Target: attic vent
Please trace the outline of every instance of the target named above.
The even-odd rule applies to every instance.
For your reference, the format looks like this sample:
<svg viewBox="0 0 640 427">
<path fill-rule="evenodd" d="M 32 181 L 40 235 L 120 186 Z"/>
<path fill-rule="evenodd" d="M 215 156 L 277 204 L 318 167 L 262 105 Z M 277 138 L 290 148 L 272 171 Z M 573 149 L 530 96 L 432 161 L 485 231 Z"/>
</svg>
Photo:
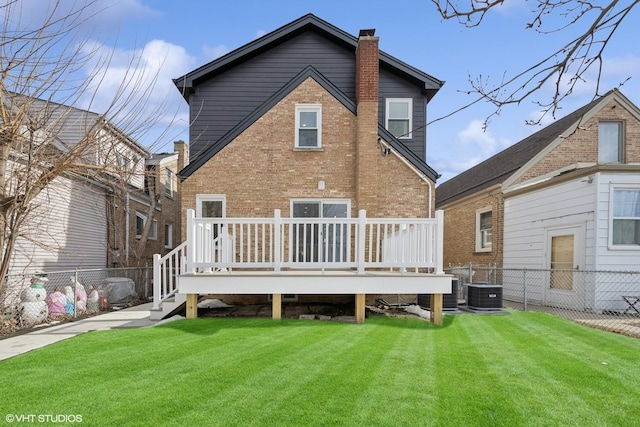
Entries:
<svg viewBox="0 0 640 427">
<path fill-rule="evenodd" d="M 370 36 L 372 36 L 371 37 L 375 35 L 375 29 L 361 29 L 359 33 L 359 37 Z"/>
</svg>

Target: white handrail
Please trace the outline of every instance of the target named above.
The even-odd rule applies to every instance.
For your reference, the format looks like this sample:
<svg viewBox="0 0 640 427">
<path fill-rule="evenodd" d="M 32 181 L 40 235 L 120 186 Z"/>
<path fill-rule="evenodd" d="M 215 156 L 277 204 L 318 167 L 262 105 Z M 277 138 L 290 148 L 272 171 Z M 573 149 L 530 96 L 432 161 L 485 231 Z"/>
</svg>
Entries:
<svg viewBox="0 0 640 427">
<path fill-rule="evenodd" d="M 355 269 L 361 275 L 368 269 L 395 269 L 402 271 L 411 268 L 443 274 L 443 211 L 437 211 L 435 218 L 367 218 L 364 210 L 360 211 L 357 218 L 282 218 L 279 210 L 275 210 L 273 218 L 196 218 L 194 210 L 188 209 L 187 214 L 187 240 L 164 257 L 154 255 L 154 308 L 159 307 L 161 301 L 173 295 L 177 288 L 177 277 L 181 274 L 195 274 L 227 269 L 270 269 L 277 274 L 283 268 L 326 269 Z"/>
<path fill-rule="evenodd" d="M 193 273 L 225 268 L 263 268 L 278 271 L 282 268 L 355 268 L 361 273 L 368 268 L 424 268 L 442 272 L 441 238 L 439 230 L 441 225 L 436 218 L 368 218 L 363 210 L 357 218 L 281 218 L 277 210 L 272 218 L 195 218 L 190 212 L 188 224 L 188 272 Z"/>
<path fill-rule="evenodd" d="M 173 296 L 177 290 L 177 277 L 186 271 L 185 266 L 186 262 L 185 251 L 187 247 L 187 242 L 184 242 L 163 257 L 158 254 L 153 255 L 153 286 L 154 290 L 153 295 L 153 309 L 159 309 L 161 302 Z"/>
</svg>

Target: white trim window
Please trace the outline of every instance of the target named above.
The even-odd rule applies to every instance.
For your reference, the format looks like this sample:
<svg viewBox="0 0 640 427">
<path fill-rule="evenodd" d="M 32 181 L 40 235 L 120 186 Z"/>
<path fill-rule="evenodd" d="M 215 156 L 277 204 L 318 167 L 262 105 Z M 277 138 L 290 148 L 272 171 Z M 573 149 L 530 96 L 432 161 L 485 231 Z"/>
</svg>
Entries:
<svg viewBox="0 0 640 427">
<path fill-rule="evenodd" d="M 165 223 L 165 227 L 164 244 L 165 248 L 170 249 L 174 248 L 173 247 L 173 224 L 171 223 Z"/>
<path fill-rule="evenodd" d="M 475 248 L 476 252 L 490 252 L 492 249 L 492 230 L 493 226 L 492 221 L 492 212 L 491 208 L 485 208 L 476 211 L 476 241 Z"/>
<path fill-rule="evenodd" d="M 610 214 L 610 244 L 614 246 L 625 246 L 640 247 L 640 188 L 613 188 L 611 200 Z"/>
<path fill-rule="evenodd" d="M 196 197 L 196 216 L 199 218 L 226 218 L 226 195 L 204 194 L 198 194 Z M 213 233 L 214 237 L 218 236 L 221 225 L 217 223 L 214 227 Z"/>
<path fill-rule="evenodd" d="M 165 168 L 165 195 L 168 197 L 173 198 L 175 185 L 175 174 L 169 168 Z"/>
<path fill-rule="evenodd" d="M 141 238 L 143 230 L 148 218 L 146 214 L 138 211 L 136 211 L 136 238 Z M 148 237 L 149 240 L 157 240 L 158 230 L 158 223 L 156 219 L 152 219 L 151 229 L 150 229 Z"/>
<path fill-rule="evenodd" d="M 412 139 L 411 131 L 413 126 L 412 121 L 413 110 L 411 98 L 388 98 L 386 101 L 385 116 L 386 129 L 398 139 Z"/>
<path fill-rule="evenodd" d="M 196 216 L 199 218 L 222 218 L 226 217 L 226 196 L 223 194 L 198 194 L 196 197 Z"/>
<path fill-rule="evenodd" d="M 615 163 L 623 163 L 624 143 L 623 131 L 624 127 L 622 122 L 599 122 L 598 127 L 598 163 L 602 164 Z"/>
<path fill-rule="evenodd" d="M 322 109 L 320 104 L 300 104 L 295 106 L 295 148 L 310 149 L 322 147 L 321 139 L 322 133 Z"/>
</svg>

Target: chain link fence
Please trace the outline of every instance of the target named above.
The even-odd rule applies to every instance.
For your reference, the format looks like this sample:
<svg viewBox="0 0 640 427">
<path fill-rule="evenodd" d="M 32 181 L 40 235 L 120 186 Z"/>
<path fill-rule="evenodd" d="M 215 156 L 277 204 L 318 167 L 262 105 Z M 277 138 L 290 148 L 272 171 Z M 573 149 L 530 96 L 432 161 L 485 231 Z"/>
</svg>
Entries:
<svg viewBox="0 0 640 427">
<path fill-rule="evenodd" d="M 149 266 L 139 268 L 112 268 L 46 272 L 42 272 L 32 275 L 15 275 L 7 276 L 7 290 L 4 301 L 0 301 L 0 337 L 13 333 L 19 330 L 53 322 L 98 314 L 102 311 L 107 311 L 147 301 L 152 297 L 152 270 Z"/>
<path fill-rule="evenodd" d="M 469 299 L 469 289 L 483 286 L 495 286 L 501 293 L 503 307 L 527 311 L 542 311 L 567 318 L 584 325 L 640 338 L 640 271 L 597 271 L 545 269 L 513 269 L 469 264 L 447 269 L 448 273 L 455 275 L 458 280 L 458 300 L 463 304 L 467 304 Z"/>
</svg>

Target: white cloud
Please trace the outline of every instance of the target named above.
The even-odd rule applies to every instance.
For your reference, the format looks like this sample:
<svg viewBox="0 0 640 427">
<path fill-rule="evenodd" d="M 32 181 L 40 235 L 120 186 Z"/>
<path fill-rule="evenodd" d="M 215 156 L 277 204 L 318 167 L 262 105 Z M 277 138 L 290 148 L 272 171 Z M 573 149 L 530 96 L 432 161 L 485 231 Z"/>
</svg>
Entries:
<svg viewBox="0 0 640 427">
<path fill-rule="evenodd" d="M 500 138 L 495 135 L 489 130 L 483 130 L 483 120 L 474 119 L 469 122 L 465 128 L 457 133 L 457 139 L 445 147 L 433 148 L 436 152 L 430 152 L 428 163 L 443 176 L 437 182 L 441 183 L 462 172 L 478 164 L 512 144 L 511 140 L 504 138 Z"/>
<path fill-rule="evenodd" d="M 506 1 L 499 5 L 493 8 L 493 10 L 503 16 L 513 16 L 518 15 L 522 16 L 525 12 L 531 12 L 531 8 L 528 4 L 526 0 L 509 0 L 511 1 Z"/>
<path fill-rule="evenodd" d="M 220 57 L 224 55 L 230 51 L 225 45 L 219 45 L 211 47 L 205 44 L 202 48 L 202 52 L 205 59 L 205 61 L 211 61 Z"/>
<path fill-rule="evenodd" d="M 508 141 L 506 140 L 497 138 L 489 129 L 483 129 L 483 121 L 478 119 L 470 121 L 466 128 L 458 133 L 458 138 L 465 150 L 480 154 L 480 156 L 486 158 L 496 153 L 508 145 Z"/>
<path fill-rule="evenodd" d="M 61 31 L 68 30 L 71 25 L 75 34 L 80 31 L 89 34 L 94 34 L 102 38 L 107 34 L 115 36 L 126 21 L 137 21 L 159 17 L 161 13 L 149 7 L 138 0 L 94 0 L 58 1 L 26 0 L 14 1 L 0 0 L 0 18 L 5 22 L 10 22 L 17 26 L 24 28 L 40 28 L 47 21 L 52 31 L 61 26 Z M 6 13 L 11 13 L 11 17 L 8 21 L 4 20 Z"/>
<path fill-rule="evenodd" d="M 161 40 L 151 40 L 142 49 L 129 50 L 115 49 L 95 41 L 84 48 L 95 51 L 97 55 L 86 66 L 83 70 L 87 76 L 92 76 L 90 89 L 81 97 L 81 107 L 99 113 L 106 113 L 123 132 L 133 132 L 135 138 L 145 145 L 157 145 L 153 138 L 165 131 L 169 140 L 176 134 L 182 134 L 188 125 L 187 106 L 172 80 L 194 68 L 195 59 L 189 55 L 184 48 Z M 163 140 L 160 144 L 168 142 Z"/>
</svg>

